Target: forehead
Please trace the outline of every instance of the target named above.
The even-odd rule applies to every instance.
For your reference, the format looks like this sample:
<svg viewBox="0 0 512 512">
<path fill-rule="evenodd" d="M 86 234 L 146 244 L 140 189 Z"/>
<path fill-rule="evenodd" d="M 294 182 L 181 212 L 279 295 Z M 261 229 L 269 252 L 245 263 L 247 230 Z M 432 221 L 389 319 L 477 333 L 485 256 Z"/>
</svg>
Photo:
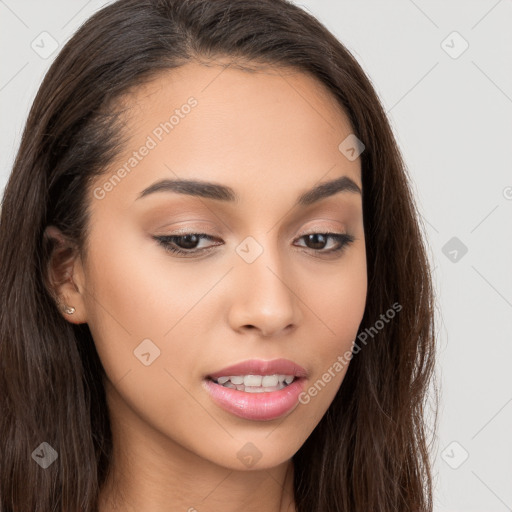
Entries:
<svg viewBox="0 0 512 512">
<path fill-rule="evenodd" d="M 262 198 L 274 189 L 289 190 L 294 199 L 299 191 L 321 181 L 347 175 L 360 186 L 360 160 L 348 160 L 338 147 L 353 131 L 347 116 L 330 91 L 320 82 L 307 74 L 288 68 L 266 66 L 251 72 L 219 62 L 207 64 L 191 63 L 162 73 L 149 83 L 136 89 L 122 99 L 126 145 L 100 181 L 100 185 L 121 167 L 126 168 L 121 182 L 109 196 L 121 199 L 120 190 L 124 199 L 132 201 L 153 181 L 164 178 L 182 178 L 214 181 L 226 184 L 238 191 L 242 198 L 249 185 L 253 199 L 258 190 Z"/>
<path fill-rule="evenodd" d="M 162 107 L 172 98 L 176 102 L 180 97 L 194 94 L 196 98 L 201 98 L 203 104 L 212 107 L 216 105 L 223 110 L 227 110 L 230 104 L 246 100 L 250 95 L 252 102 L 269 108 L 268 100 L 278 101 L 288 105 L 294 104 L 298 113 L 302 111 L 297 102 L 302 101 L 312 109 L 329 125 L 338 124 L 340 115 L 344 122 L 348 121 L 343 110 L 327 86 L 310 74 L 294 68 L 267 64 L 242 64 L 220 58 L 214 61 L 200 62 L 192 61 L 178 67 L 162 71 L 151 81 L 133 89 L 125 97 L 127 106 L 148 106 L 162 100 Z M 251 111 L 251 104 L 244 103 L 244 110 Z M 335 121 L 334 116 L 339 117 Z"/>
</svg>

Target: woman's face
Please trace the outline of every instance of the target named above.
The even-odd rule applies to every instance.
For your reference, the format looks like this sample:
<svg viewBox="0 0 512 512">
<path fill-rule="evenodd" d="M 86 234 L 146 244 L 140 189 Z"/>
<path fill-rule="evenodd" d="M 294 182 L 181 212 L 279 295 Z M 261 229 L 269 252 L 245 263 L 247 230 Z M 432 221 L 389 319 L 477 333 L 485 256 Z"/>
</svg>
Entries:
<svg viewBox="0 0 512 512">
<path fill-rule="evenodd" d="M 360 158 L 347 158 L 350 139 L 338 148 L 352 132 L 348 119 L 322 85 L 302 73 L 267 68 L 254 73 L 212 65 L 190 64 L 166 73 L 125 100 L 127 145 L 103 177 L 96 179 L 90 194 L 90 234 L 85 261 L 76 261 L 73 278 L 80 292 L 66 301 L 78 310 L 69 320 L 88 324 L 107 375 L 105 384 L 115 438 L 137 440 L 156 457 L 168 460 L 170 454 L 181 454 L 233 469 L 270 468 L 289 460 L 308 437 L 330 405 L 347 371 L 345 352 L 350 351 L 364 312 L 367 288 L 366 260 L 362 210 Z M 185 253 L 171 253 L 172 247 Z"/>
</svg>

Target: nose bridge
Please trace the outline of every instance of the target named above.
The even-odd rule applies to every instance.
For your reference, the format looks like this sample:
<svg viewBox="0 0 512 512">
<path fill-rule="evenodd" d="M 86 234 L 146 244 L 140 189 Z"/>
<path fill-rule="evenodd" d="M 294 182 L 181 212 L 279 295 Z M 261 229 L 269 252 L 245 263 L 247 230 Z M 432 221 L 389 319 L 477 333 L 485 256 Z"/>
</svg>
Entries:
<svg viewBox="0 0 512 512">
<path fill-rule="evenodd" d="M 273 232 L 246 237 L 236 249 L 238 257 L 235 273 L 236 283 L 235 301 L 231 306 L 230 320 L 233 328 L 238 329 L 248 326 L 256 327 L 265 335 L 270 335 L 297 323 L 299 319 L 299 310 L 296 297 L 292 287 L 290 272 L 291 268 L 286 266 L 286 255 L 282 253 Z"/>
</svg>

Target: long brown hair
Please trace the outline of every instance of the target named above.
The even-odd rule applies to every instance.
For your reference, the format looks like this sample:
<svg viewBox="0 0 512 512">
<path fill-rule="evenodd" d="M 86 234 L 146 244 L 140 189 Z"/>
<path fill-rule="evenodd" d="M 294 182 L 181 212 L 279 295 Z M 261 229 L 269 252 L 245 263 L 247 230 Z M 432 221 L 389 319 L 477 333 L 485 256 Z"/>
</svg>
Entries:
<svg viewBox="0 0 512 512">
<path fill-rule="evenodd" d="M 113 442 L 102 381 L 104 373 L 87 324 L 75 325 L 63 320 L 47 284 L 48 263 L 54 247 L 43 235 L 46 225 L 55 224 L 85 257 L 88 222 L 87 195 L 92 178 L 101 174 L 122 148 L 123 140 L 116 99 L 165 71 L 195 59 L 204 61 L 220 56 L 242 61 L 290 67 L 313 76 L 330 90 L 350 119 L 354 133 L 366 146 L 361 156 L 368 281 L 368 298 L 359 333 L 367 332 L 394 303 L 401 306 L 400 312 L 353 357 L 338 394 L 315 430 L 295 455 L 295 501 L 298 512 L 372 511 L 395 512 L 432 511 L 432 480 L 425 412 L 434 366 L 434 309 L 431 276 L 418 212 L 412 198 L 407 171 L 383 109 L 368 78 L 348 50 L 312 16 L 286 0 L 119 0 L 93 15 L 66 44 L 47 73 L 31 109 L 14 165 L 5 190 L 0 220 L 0 449 L 0 512 L 96 511 L 100 491 L 108 471 Z M 44 441 L 58 452 L 58 461 L 44 470 L 32 460 L 31 453 Z"/>
</svg>

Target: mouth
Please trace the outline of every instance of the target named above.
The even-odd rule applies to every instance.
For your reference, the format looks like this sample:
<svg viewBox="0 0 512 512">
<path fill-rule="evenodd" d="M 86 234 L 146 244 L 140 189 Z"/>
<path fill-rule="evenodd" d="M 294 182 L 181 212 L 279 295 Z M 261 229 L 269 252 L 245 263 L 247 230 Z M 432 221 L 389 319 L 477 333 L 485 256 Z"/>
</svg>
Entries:
<svg viewBox="0 0 512 512">
<path fill-rule="evenodd" d="M 292 384 L 298 377 L 291 375 L 280 374 L 266 375 L 256 375 L 249 374 L 245 375 L 241 375 L 221 376 L 217 378 L 207 377 L 215 383 L 227 388 L 249 393 L 260 393 L 278 391 Z"/>
<path fill-rule="evenodd" d="M 278 418 L 288 414 L 298 405 L 298 398 L 303 389 L 307 374 L 305 369 L 289 360 L 279 359 L 271 361 L 251 360 L 228 367 L 206 376 L 204 380 L 204 386 L 214 403 L 226 411 L 244 419 L 265 421 Z"/>
</svg>

